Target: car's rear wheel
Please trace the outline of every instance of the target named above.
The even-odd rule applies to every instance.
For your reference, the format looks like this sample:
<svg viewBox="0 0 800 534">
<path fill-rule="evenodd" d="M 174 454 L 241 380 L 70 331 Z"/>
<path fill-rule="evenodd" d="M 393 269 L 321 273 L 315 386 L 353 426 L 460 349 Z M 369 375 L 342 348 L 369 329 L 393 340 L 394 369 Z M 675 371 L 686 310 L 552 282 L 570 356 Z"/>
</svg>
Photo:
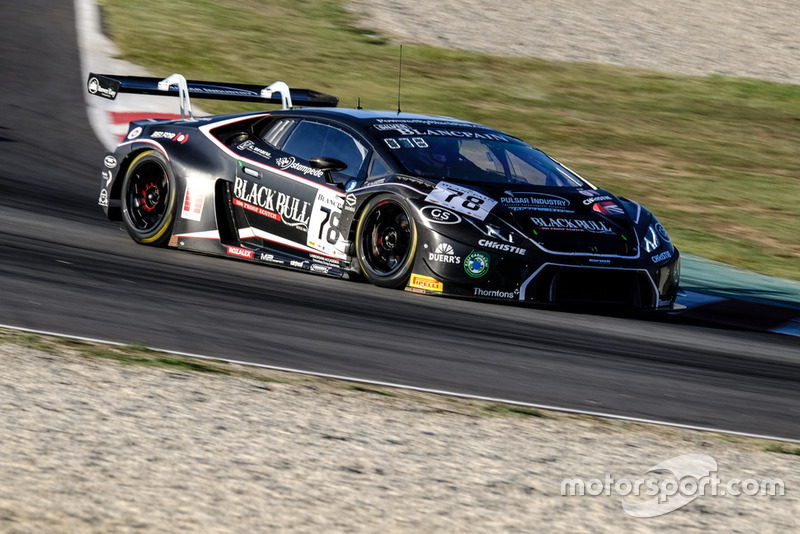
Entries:
<svg viewBox="0 0 800 534">
<path fill-rule="evenodd" d="M 358 224 L 356 234 L 356 251 L 360 267 L 366 278 L 372 283 L 381 287 L 395 288 L 406 284 L 413 266 L 417 241 L 417 235 L 415 223 L 409 209 L 403 200 L 393 195 L 383 194 L 368 201 Z"/>
<path fill-rule="evenodd" d="M 133 240 L 138 243 L 154 246 L 165 246 L 169 240 L 175 216 L 175 179 L 169 164 L 161 153 L 149 149 L 137 155 L 131 163 L 123 181 L 121 200 L 123 225 Z"/>
</svg>

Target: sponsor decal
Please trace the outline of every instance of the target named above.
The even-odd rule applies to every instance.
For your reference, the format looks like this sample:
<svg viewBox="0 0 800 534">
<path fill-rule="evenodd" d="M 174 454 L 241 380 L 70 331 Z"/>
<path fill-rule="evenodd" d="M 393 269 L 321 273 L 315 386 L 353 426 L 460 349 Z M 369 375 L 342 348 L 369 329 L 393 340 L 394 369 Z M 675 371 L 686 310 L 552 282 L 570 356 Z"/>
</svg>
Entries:
<svg viewBox="0 0 800 534">
<path fill-rule="evenodd" d="M 649 253 L 654 251 L 660 246 L 660 242 L 658 238 L 657 233 L 652 224 L 648 229 L 646 234 L 643 238 L 643 242 L 645 250 Z"/>
<path fill-rule="evenodd" d="M 259 147 L 255 145 L 254 141 L 250 140 L 246 140 L 235 147 L 239 150 L 246 150 L 254 153 L 266 159 L 270 159 L 272 156 L 271 152 L 264 150 Z"/>
<path fill-rule="evenodd" d="M 670 259 L 673 255 L 671 251 L 666 251 L 662 253 L 657 255 L 652 256 L 651 259 L 653 263 L 657 263 Z"/>
<path fill-rule="evenodd" d="M 337 267 L 340 265 L 339 260 L 311 253 L 309 256 L 313 261 L 315 261 L 328 264 L 332 266 Z"/>
<path fill-rule="evenodd" d="M 330 271 L 330 267 L 324 265 L 312 264 L 310 266 L 310 271 L 315 272 L 323 274 L 328 274 Z"/>
<path fill-rule="evenodd" d="M 476 278 L 483 277 L 489 271 L 490 258 L 487 253 L 473 250 L 465 259 L 463 264 L 465 272 L 471 277 Z"/>
<path fill-rule="evenodd" d="M 443 291 L 443 283 L 431 277 L 412 273 L 409 283 L 409 287 L 422 289 L 430 291 L 441 292 Z"/>
<path fill-rule="evenodd" d="M 316 191 L 314 204 L 312 208 L 309 226 L 311 230 L 306 237 L 306 244 L 311 247 L 326 254 L 343 258 L 345 257 L 348 243 L 340 228 L 340 224 L 345 200 L 341 194 L 326 188 L 321 188 Z"/>
<path fill-rule="evenodd" d="M 287 225 L 307 231 L 310 218 L 309 209 L 309 203 L 259 184 L 247 181 L 237 176 L 234 183 L 234 204 L 259 214 L 282 222 Z"/>
<path fill-rule="evenodd" d="M 289 263 L 291 267 L 300 268 L 304 268 L 305 264 L 303 261 L 294 261 L 294 260 Z"/>
<path fill-rule="evenodd" d="M 232 246 L 227 246 L 227 254 L 248 259 L 253 259 L 255 253 L 251 250 Z"/>
<path fill-rule="evenodd" d="M 113 100 L 117 97 L 118 87 L 102 87 L 97 77 L 92 77 L 88 82 L 87 88 L 89 93 L 95 95 L 99 95 Z"/>
<path fill-rule="evenodd" d="M 191 188 L 187 186 L 184 197 L 181 213 L 181 218 L 200 222 L 205 199 L 205 195 L 202 194 L 192 193 Z"/>
<path fill-rule="evenodd" d="M 426 220 L 440 224 L 456 224 L 461 222 L 462 218 L 458 214 L 443 208 L 432 206 L 426 206 L 420 211 Z"/>
<path fill-rule="evenodd" d="M 442 206 L 457 212 L 469 215 L 480 220 L 484 220 L 493 207 L 498 203 L 489 197 L 472 189 L 463 186 L 442 181 L 437 183 L 435 188 L 429 193 L 425 199 L 428 202 Z"/>
<path fill-rule="evenodd" d="M 613 202 L 607 201 L 599 202 L 593 205 L 592 208 L 595 211 L 604 215 L 624 215 L 625 213 L 624 209 L 620 206 Z"/>
<path fill-rule="evenodd" d="M 278 214 L 260 207 L 240 200 L 241 199 L 234 198 L 232 202 L 234 205 L 257 214 L 277 221 L 281 221 L 281 216 Z"/>
<path fill-rule="evenodd" d="M 598 195 L 600 194 L 595 191 L 590 189 L 585 189 L 587 190 L 579 190 L 578 192 L 583 195 L 589 197 L 600 196 Z"/>
<path fill-rule="evenodd" d="M 555 230 L 588 232 L 600 234 L 614 234 L 614 231 L 606 225 L 603 221 L 599 221 L 571 218 L 549 218 L 531 217 L 531 221 L 540 229 L 545 230 Z"/>
<path fill-rule="evenodd" d="M 457 264 L 461 262 L 461 257 L 455 255 L 453 247 L 447 243 L 440 243 L 436 248 L 434 252 L 429 252 L 428 257 L 429 261 L 432 261 L 442 263 Z"/>
<path fill-rule="evenodd" d="M 262 96 L 258 92 L 242 89 L 209 85 L 199 85 L 195 84 L 191 89 L 195 92 L 201 92 L 207 94 L 230 96 L 240 96 L 254 97 Z"/>
<path fill-rule="evenodd" d="M 519 293 L 519 290 L 515 290 L 514 292 L 497 290 L 488 290 L 476 287 L 474 290 L 474 296 L 489 298 L 512 299 L 516 299 Z"/>
<path fill-rule="evenodd" d="M 560 212 L 571 213 L 574 211 L 568 209 L 570 206 L 570 201 L 562 197 L 540 193 L 532 193 L 505 191 L 505 196 L 500 198 L 501 204 L 511 211 L 531 210 L 536 211 Z"/>
<path fill-rule="evenodd" d="M 323 177 L 324 173 L 321 169 L 315 169 L 309 166 L 297 162 L 293 156 L 288 157 L 281 157 L 276 159 L 275 163 L 283 170 L 291 169 L 302 173 L 306 175 L 311 175 L 319 178 Z"/>
<path fill-rule="evenodd" d="M 459 129 L 435 128 L 427 128 L 420 124 L 416 128 L 411 126 L 407 123 L 390 123 L 388 124 L 375 124 L 375 129 L 379 131 L 393 131 L 405 138 L 394 140 L 394 144 L 401 146 L 394 146 L 387 142 L 387 145 L 391 148 L 422 148 L 426 148 L 427 144 L 422 138 L 422 136 L 455 137 L 459 138 L 493 140 L 510 142 L 510 137 L 489 131 L 482 132 Z"/>
<path fill-rule="evenodd" d="M 390 130 L 393 124 L 394 125 L 400 122 L 404 124 L 412 124 L 430 126 L 459 127 L 463 125 L 463 121 L 455 119 L 440 118 L 432 119 L 434 118 L 405 119 L 401 121 L 397 119 L 386 119 L 380 118 L 375 120 L 375 128 L 381 130 L 386 124 L 390 125 Z M 472 124 L 472 126 L 488 130 L 491 128 L 477 124 Z"/>
<path fill-rule="evenodd" d="M 583 200 L 583 204 L 588 206 L 600 201 L 608 201 L 613 199 L 611 197 L 606 195 L 607 196 L 596 196 L 589 198 Z"/>
<path fill-rule="evenodd" d="M 661 224 L 662 223 L 656 223 L 655 226 L 656 230 L 661 237 L 667 242 L 671 242 L 667 232 Z"/>
<path fill-rule="evenodd" d="M 592 259 L 588 259 L 589 263 L 594 263 L 606 265 L 611 263 L 611 260 L 607 259 L 600 259 L 590 258 Z"/>
<path fill-rule="evenodd" d="M 101 190 L 100 195 L 98 200 L 98 204 L 101 206 L 108 206 L 108 194 L 106 189 L 102 189 L 104 190 Z"/>
<path fill-rule="evenodd" d="M 111 171 L 112 170 L 105 170 L 105 169 L 101 172 L 102 176 L 105 181 L 105 186 L 108 187 L 112 179 L 113 175 Z"/>
<path fill-rule="evenodd" d="M 117 161 L 115 157 L 111 155 L 107 155 L 104 159 L 104 164 L 107 168 L 112 169 L 116 167 L 117 165 Z"/>
<path fill-rule="evenodd" d="M 355 180 L 351 180 L 346 183 L 345 188 L 345 192 L 349 192 L 355 189 L 357 185 L 358 182 Z"/>
<path fill-rule="evenodd" d="M 178 132 L 155 131 L 151 134 L 151 138 L 156 139 L 162 139 L 174 141 L 183 144 L 187 142 L 190 134 L 185 134 Z"/>
<path fill-rule="evenodd" d="M 317 191 L 317 204 L 329 206 L 338 209 L 342 209 L 344 204 L 344 198 L 339 195 L 333 194 L 329 194 L 327 190 L 323 191 Z"/>
<path fill-rule="evenodd" d="M 356 196 L 352 194 L 349 194 L 345 197 L 344 208 L 342 208 L 346 211 L 354 211 L 357 200 Z"/>
<path fill-rule="evenodd" d="M 282 260 L 275 258 L 273 254 L 260 253 L 258 259 L 263 262 L 264 262 L 280 264 L 286 263 Z"/>
<path fill-rule="evenodd" d="M 141 127 L 137 127 L 132 130 L 131 130 L 127 136 L 127 139 L 130 140 L 134 139 L 140 136 L 142 132 L 142 128 Z"/>
<path fill-rule="evenodd" d="M 526 254 L 526 249 L 514 246 L 509 244 L 503 243 L 498 242 L 485 239 L 482 239 L 478 241 L 479 246 L 486 248 L 497 250 L 505 252 L 511 252 L 517 254 L 522 255 Z"/>
</svg>

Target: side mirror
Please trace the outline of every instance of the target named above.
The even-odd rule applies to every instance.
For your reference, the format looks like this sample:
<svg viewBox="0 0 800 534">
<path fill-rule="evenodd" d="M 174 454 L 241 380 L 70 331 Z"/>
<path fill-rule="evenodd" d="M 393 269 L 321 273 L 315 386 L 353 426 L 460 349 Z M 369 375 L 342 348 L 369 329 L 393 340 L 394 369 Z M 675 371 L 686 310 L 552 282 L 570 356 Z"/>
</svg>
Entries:
<svg viewBox="0 0 800 534">
<path fill-rule="evenodd" d="M 335 185 L 343 189 L 344 185 L 335 181 L 331 175 L 331 172 L 340 172 L 346 169 L 347 165 L 341 161 L 333 158 L 318 156 L 311 159 L 310 162 L 311 167 L 317 169 L 324 171 L 325 179 L 327 183 Z"/>
</svg>

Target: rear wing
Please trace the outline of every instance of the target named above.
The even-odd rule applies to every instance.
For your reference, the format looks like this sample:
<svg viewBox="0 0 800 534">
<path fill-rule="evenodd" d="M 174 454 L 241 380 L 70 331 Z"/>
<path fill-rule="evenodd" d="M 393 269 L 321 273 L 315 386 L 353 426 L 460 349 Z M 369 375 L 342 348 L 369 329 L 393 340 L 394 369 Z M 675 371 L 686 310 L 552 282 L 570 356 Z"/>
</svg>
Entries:
<svg viewBox="0 0 800 534">
<path fill-rule="evenodd" d="M 232 83 L 222 83 L 199 81 L 187 81 L 181 74 L 173 74 L 165 79 L 137 76 L 121 76 L 90 73 L 87 84 L 88 93 L 113 100 L 120 93 L 131 93 L 151 95 L 174 96 L 180 98 L 181 118 L 193 118 L 191 107 L 190 96 L 208 99 L 255 102 L 270 104 L 280 104 L 285 109 L 291 109 L 296 103 L 302 106 L 335 107 L 338 103 L 338 97 L 307 89 L 295 89 L 280 81 L 267 86 Z"/>
</svg>

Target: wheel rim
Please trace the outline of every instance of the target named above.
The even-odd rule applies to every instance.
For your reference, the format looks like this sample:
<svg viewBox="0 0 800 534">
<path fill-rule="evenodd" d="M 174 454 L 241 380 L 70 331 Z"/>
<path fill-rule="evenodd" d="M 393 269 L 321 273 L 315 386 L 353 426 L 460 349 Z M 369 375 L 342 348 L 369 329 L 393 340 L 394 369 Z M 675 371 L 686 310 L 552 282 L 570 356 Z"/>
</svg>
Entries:
<svg viewBox="0 0 800 534">
<path fill-rule="evenodd" d="M 371 211 L 365 224 L 367 230 L 364 234 L 363 243 L 364 259 L 368 266 L 378 275 L 388 276 L 393 274 L 402 268 L 411 251 L 412 232 L 411 223 L 407 214 L 398 204 L 387 201 L 378 205 Z"/>
<path fill-rule="evenodd" d="M 165 168 L 153 161 L 140 164 L 131 174 L 126 194 L 127 205 L 130 221 L 137 230 L 147 232 L 156 228 L 161 222 L 167 213 L 168 209 L 167 203 L 169 198 L 169 181 Z"/>
</svg>

